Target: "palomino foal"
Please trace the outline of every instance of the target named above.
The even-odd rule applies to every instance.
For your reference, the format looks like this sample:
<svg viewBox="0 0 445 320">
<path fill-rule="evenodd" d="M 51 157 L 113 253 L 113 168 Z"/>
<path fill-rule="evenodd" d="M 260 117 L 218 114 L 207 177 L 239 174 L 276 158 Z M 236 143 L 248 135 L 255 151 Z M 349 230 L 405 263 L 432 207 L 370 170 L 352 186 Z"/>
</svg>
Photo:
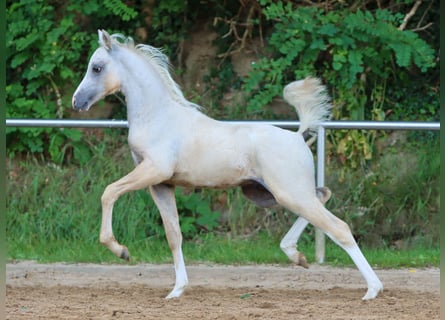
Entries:
<svg viewBox="0 0 445 320">
<path fill-rule="evenodd" d="M 174 186 L 192 186 L 216 188 L 240 186 L 247 197 L 259 205 L 268 206 L 276 203 L 301 216 L 281 242 L 281 247 L 292 261 L 305 265 L 296 249 L 296 243 L 305 226 L 310 223 L 324 232 L 348 253 L 367 282 L 368 290 L 363 299 L 373 299 L 384 288 L 356 243 L 348 226 L 325 208 L 322 202 L 329 198 L 328 189 L 315 189 L 313 157 L 301 134 L 307 131 L 315 132 L 320 122 L 330 117 L 329 98 L 319 80 L 314 78 L 308 78 L 288 84 L 283 93 L 285 100 L 296 109 L 300 120 L 300 127 L 297 133 L 264 124 L 237 124 L 221 122 L 208 117 L 199 111 L 199 107 L 186 100 L 169 73 L 168 58 L 159 50 L 147 45 L 134 45 L 132 39 L 117 35 L 110 36 L 106 31 L 99 31 L 99 47 L 91 57 L 86 74 L 73 96 L 73 109 L 86 112 L 96 101 L 119 90 L 125 95 L 129 127 L 128 140 L 135 166 L 134 170 L 122 178 L 106 187 L 102 197 L 102 222 L 99 240 L 119 257 L 128 260 L 130 256 L 127 248 L 116 241 L 112 229 L 112 212 L 115 201 L 124 193 L 148 187 L 160 212 L 174 260 L 176 283 L 167 298 L 179 297 L 188 283 L 181 245 L 182 239 L 174 193 Z"/>
</svg>

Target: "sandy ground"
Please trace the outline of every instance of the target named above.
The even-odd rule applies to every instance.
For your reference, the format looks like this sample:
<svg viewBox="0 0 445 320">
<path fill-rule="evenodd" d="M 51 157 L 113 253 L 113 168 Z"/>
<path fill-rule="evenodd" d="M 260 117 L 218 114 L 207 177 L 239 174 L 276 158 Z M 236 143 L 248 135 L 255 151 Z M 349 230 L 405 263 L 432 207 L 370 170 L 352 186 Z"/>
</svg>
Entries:
<svg viewBox="0 0 445 320">
<path fill-rule="evenodd" d="M 266 265 L 244 266 L 227 266 L 204 264 L 187 266 L 190 285 L 181 298 L 169 300 L 164 298 L 173 287 L 174 277 L 172 265 L 154 265 L 148 264 L 128 265 L 54 264 L 40 264 L 28 261 L 6 264 L 6 319 L 287 319 L 439 319 L 440 301 L 440 273 L 439 268 L 390 270 L 376 270 L 386 289 L 374 300 L 365 302 L 360 299 L 366 293 L 366 285 L 356 269 L 311 265 L 309 269 Z"/>
</svg>

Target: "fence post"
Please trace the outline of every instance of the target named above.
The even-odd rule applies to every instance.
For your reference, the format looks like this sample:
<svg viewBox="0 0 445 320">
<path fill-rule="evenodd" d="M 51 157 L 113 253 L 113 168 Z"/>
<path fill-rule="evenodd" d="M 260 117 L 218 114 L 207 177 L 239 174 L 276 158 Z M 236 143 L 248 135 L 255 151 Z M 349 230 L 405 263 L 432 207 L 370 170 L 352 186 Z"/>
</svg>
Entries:
<svg viewBox="0 0 445 320">
<path fill-rule="evenodd" d="M 317 187 L 324 187 L 325 173 L 325 129 L 323 126 L 319 126 L 318 130 L 317 143 L 317 178 L 316 176 Z M 324 233 L 320 230 L 316 228 L 315 239 L 315 255 L 316 261 L 320 264 L 324 263 L 325 255 L 325 237 Z"/>
</svg>

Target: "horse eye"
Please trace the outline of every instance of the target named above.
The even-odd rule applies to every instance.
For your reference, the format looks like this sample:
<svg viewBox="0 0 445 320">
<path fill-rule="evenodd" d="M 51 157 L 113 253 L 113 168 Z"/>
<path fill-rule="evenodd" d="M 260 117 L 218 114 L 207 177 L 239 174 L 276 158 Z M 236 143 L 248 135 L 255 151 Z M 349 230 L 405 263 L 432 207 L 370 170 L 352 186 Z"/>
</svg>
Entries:
<svg viewBox="0 0 445 320">
<path fill-rule="evenodd" d="M 93 69 L 92 67 L 93 72 L 98 74 L 99 73 L 101 72 L 103 68 L 100 66 L 93 66 Z"/>
</svg>

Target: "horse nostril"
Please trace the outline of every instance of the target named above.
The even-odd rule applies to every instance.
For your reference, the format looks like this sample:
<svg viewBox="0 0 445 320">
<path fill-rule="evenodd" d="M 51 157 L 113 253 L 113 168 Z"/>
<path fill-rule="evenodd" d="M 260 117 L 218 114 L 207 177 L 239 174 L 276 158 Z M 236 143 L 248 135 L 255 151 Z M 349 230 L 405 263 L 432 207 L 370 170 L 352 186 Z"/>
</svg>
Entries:
<svg viewBox="0 0 445 320">
<path fill-rule="evenodd" d="M 76 106 L 76 99 L 74 95 L 72 98 L 72 106 L 75 110 Z"/>
</svg>

